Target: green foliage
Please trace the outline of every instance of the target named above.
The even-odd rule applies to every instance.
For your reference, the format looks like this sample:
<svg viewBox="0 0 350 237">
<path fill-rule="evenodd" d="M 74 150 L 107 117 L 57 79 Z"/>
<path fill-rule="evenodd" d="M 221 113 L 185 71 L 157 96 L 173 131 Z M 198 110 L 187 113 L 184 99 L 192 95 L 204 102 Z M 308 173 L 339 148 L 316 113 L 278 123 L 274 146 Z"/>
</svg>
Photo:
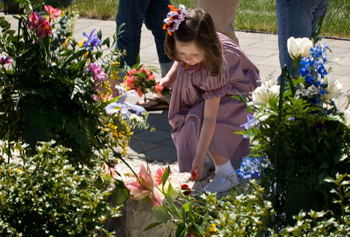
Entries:
<svg viewBox="0 0 350 237">
<path fill-rule="evenodd" d="M 104 168 L 101 157 L 97 156 L 93 158 L 95 165 L 89 168 L 84 165 L 78 169 L 71 165 L 67 159 L 67 153 L 69 149 L 59 145 L 53 146 L 55 142 L 44 143 L 37 147 L 37 154 L 31 157 L 23 145 L 15 144 L 10 148 L 18 155 L 18 163 L 4 163 L 0 165 L 0 236 L 78 236 L 97 235 L 97 230 L 103 230 L 103 223 L 108 218 L 120 216 L 119 206 L 112 207 L 107 201 L 107 197 L 112 193 L 113 184 L 110 179 L 103 178 Z M 7 149 L 2 146 L 2 150 Z M 2 156 L 1 160 L 6 158 Z"/>
<path fill-rule="evenodd" d="M 198 237 L 203 236 L 302 236 L 347 236 L 350 230 L 350 206 L 348 201 L 350 197 L 350 175 L 345 174 L 341 175 L 337 174 L 335 179 L 328 177 L 324 180 L 333 186 L 331 192 L 335 194 L 333 204 L 339 206 L 340 216 L 330 210 L 324 211 L 317 211 L 311 210 L 306 213 L 303 209 L 294 217 L 296 221 L 294 225 L 289 225 L 281 226 L 277 229 L 271 228 L 279 217 L 275 211 L 272 203 L 266 194 L 271 192 L 262 187 L 255 179 L 250 180 L 246 188 L 238 187 L 231 191 L 219 200 L 216 193 L 196 194 L 189 196 L 184 196 L 183 194 L 176 198 L 172 198 L 169 190 L 164 194 L 166 199 L 163 206 L 159 207 L 154 207 L 154 215 L 158 221 L 148 226 L 144 231 L 171 223 L 175 224 L 169 235 L 170 237 L 174 229 L 177 237 L 193 235 Z"/>
<path fill-rule="evenodd" d="M 35 142 L 54 139 L 59 145 L 71 148 L 67 153 L 71 163 L 75 165 L 81 163 L 93 165 L 90 160 L 93 155 L 93 150 L 103 149 L 110 145 L 125 147 L 130 138 L 130 130 L 128 124 L 121 122 L 126 118 L 120 117 L 108 116 L 104 109 L 108 104 L 118 99 L 109 100 L 112 93 L 108 75 L 111 70 L 115 80 L 118 70 L 121 53 L 114 46 L 118 32 L 114 35 L 111 41 L 109 37 L 102 41 L 102 32 L 97 29 L 95 41 L 101 41 L 94 48 L 88 47 L 76 41 L 68 30 L 70 22 L 75 19 L 75 14 L 67 13 L 58 20 L 49 20 L 52 34 L 41 38 L 36 28 L 30 29 L 28 23 L 30 15 L 22 15 L 18 18 L 19 22 L 19 33 L 15 32 L 4 18 L 0 18 L 0 26 L 3 30 L 0 39 L 0 53 L 12 59 L 14 63 L 0 67 L 0 91 L 2 102 L 0 106 L 0 140 L 22 141 L 24 140 L 31 145 L 31 149 L 34 150 Z M 27 0 L 22 0 L 27 10 L 31 9 L 35 12 L 43 11 L 43 4 L 32 6 Z M 133 126 L 147 127 L 146 121 L 139 122 L 134 119 Z M 97 79 L 96 72 L 90 66 L 97 67 L 104 79 Z M 45 135 L 41 137 L 35 136 L 36 130 L 40 130 Z M 111 53 L 103 55 L 104 47 L 111 49 Z M 122 136 L 113 135 L 124 131 L 129 131 Z M 48 13 L 44 10 L 43 16 L 48 19 Z M 30 129 L 34 126 L 38 127 L 31 133 Z M 86 32 L 88 36 L 91 32 Z"/>
</svg>

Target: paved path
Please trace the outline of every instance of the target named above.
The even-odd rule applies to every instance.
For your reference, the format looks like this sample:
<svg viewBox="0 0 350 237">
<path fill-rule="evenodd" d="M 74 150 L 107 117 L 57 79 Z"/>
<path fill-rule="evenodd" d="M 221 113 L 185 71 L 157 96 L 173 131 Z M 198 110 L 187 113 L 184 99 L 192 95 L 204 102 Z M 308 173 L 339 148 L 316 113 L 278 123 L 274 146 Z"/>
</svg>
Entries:
<svg viewBox="0 0 350 237">
<path fill-rule="evenodd" d="M 176 150 L 171 139 L 170 133 L 171 129 L 167 119 L 167 110 L 161 111 L 150 112 L 149 123 L 156 128 L 156 132 L 135 131 L 135 135 L 129 145 L 127 152 L 128 155 L 137 156 L 144 156 L 144 154 L 151 159 L 172 162 L 176 162 Z M 250 33 L 238 31 L 237 36 L 240 42 L 240 46 L 251 60 L 260 70 L 260 76 L 263 81 L 271 79 L 275 82 L 280 72 L 278 56 L 277 35 L 272 34 Z M 328 54 L 328 59 L 332 59 L 336 62 L 328 65 L 334 68 L 330 75 L 342 83 L 345 93 L 350 87 L 350 41 L 331 39 L 324 39 L 321 43 L 327 43 L 333 53 Z M 94 29 L 101 29 L 103 34 L 103 39 L 114 34 L 115 30 L 115 22 L 111 21 L 84 19 L 78 19 L 75 25 L 73 34 L 79 42 L 84 39 L 83 32 L 89 33 Z M 155 45 L 152 34 L 144 25 L 142 29 L 141 48 L 141 62 L 147 66 L 153 66 L 159 68 Z M 13 28 L 17 30 L 17 21 L 10 15 L 5 15 L 7 20 L 11 22 Z M 135 102 L 140 98 L 132 98 L 130 102 Z M 3 12 L 0 12 L 0 17 L 4 16 Z M 156 79 L 160 79 L 159 74 Z"/>
</svg>

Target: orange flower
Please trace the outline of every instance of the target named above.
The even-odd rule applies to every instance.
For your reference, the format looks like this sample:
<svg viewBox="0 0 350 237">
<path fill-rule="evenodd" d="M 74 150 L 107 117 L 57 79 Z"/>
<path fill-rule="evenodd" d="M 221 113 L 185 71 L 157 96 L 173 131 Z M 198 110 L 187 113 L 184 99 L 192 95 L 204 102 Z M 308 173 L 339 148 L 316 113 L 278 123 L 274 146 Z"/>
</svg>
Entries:
<svg viewBox="0 0 350 237">
<path fill-rule="evenodd" d="M 172 5 L 168 5 L 169 9 L 172 11 L 178 11 L 178 9 L 177 9 Z"/>
<path fill-rule="evenodd" d="M 158 93 L 162 93 L 160 92 L 162 91 L 164 87 L 161 85 L 158 84 L 154 86 Z"/>
</svg>

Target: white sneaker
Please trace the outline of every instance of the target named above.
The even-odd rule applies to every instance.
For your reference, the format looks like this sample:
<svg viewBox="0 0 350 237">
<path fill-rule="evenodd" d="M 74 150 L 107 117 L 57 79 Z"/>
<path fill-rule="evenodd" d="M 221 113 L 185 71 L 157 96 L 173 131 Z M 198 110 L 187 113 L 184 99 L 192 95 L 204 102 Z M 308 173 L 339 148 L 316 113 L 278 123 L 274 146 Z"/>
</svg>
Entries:
<svg viewBox="0 0 350 237">
<path fill-rule="evenodd" d="M 211 182 L 204 187 L 204 191 L 213 192 L 222 192 L 227 191 L 240 184 L 237 176 L 237 174 L 231 175 L 226 175 L 222 173 L 218 173 Z M 226 177 L 226 182 L 222 184 L 219 183 L 220 179 L 224 177 L 225 179 Z"/>
</svg>

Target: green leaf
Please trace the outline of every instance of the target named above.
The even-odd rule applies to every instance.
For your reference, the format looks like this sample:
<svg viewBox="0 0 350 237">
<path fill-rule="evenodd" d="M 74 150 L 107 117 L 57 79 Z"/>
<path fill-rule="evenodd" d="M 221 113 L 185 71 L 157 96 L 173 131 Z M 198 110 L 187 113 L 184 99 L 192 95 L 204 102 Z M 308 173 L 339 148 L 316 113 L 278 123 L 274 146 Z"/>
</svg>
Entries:
<svg viewBox="0 0 350 237">
<path fill-rule="evenodd" d="M 183 236 L 184 236 L 185 230 L 185 226 L 186 228 L 185 223 L 180 223 L 178 226 L 177 230 L 176 231 L 176 237 Z"/>
<path fill-rule="evenodd" d="M 114 190 L 113 191 L 113 197 L 116 204 L 119 205 L 125 202 L 129 196 L 129 191 L 125 186 L 123 182 L 119 180 L 115 180 L 115 185 L 116 185 Z"/>
<path fill-rule="evenodd" d="M 170 206 L 173 213 L 172 214 L 180 218 L 182 218 L 181 212 L 180 211 L 175 205 L 171 197 L 170 198 L 168 195 L 167 200 Z"/>
<path fill-rule="evenodd" d="M 151 229 L 163 223 L 161 222 L 156 222 L 154 223 L 153 223 L 146 227 L 143 231 L 146 231 Z"/>
<path fill-rule="evenodd" d="M 167 193 L 169 196 L 169 197 L 173 198 L 174 194 L 174 190 L 170 182 L 168 184 L 168 188 Z"/>
<path fill-rule="evenodd" d="M 154 206 L 154 214 L 157 220 L 161 221 L 162 222 L 166 222 L 169 218 L 170 217 L 166 208 L 162 206 Z"/>
<path fill-rule="evenodd" d="M 101 41 L 102 37 L 102 32 L 100 28 L 97 32 L 97 36 Z"/>
<path fill-rule="evenodd" d="M 164 173 L 162 177 L 162 185 L 164 186 L 169 177 L 170 173 L 170 166 L 168 166 Z"/>
<path fill-rule="evenodd" d="M 188 212 L 190 209 L 190 203 L 185 203 L 182 207 L 182 209 L 186 212 Z"/>
<path fill-rule="evenodd" d="M 109 37 L 107 38 L 103 41 L 102 45 L 105 45 L 106 44 L 109 49 L 110 47 L 110 38 Z"/>
</svg>

